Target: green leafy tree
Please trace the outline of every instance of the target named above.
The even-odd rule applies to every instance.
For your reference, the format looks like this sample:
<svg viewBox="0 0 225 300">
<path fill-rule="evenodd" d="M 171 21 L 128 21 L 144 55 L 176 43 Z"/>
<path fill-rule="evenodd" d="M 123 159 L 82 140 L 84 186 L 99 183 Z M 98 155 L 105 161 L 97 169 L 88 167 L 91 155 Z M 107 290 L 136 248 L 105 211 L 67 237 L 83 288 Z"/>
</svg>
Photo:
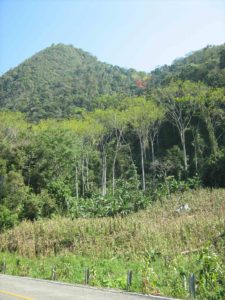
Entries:
<svg viewBox="0 0 225 300">
<path fill-rule="evenodd" d="M 101 178 L 102 196 L 105 196 L 107 192 L 107 148 L 112 136 L 112 128 L 110 122 L 111 112 L 106 110 L 107 111 L 99 110 L 95 110 L 94 112 L 90 114 L 90 116 L 92 120 L 92 125 L 95 129 L 98 134 L 98 146 L 100 150 L 101 156 L 102 175 Z"/>
<path fill-rule="evenodd" d="M 142 188 L 144 192 L 146 188 L 145 175 L 145 152 L 148 142 L 149 135 L 151 136 L 152 150 L 152 157 L 154 157 L 154 151 L 153 146 L 156 129 L 158 129 L 158 122 L 163 116 L 163 110 L 156 105 L 153 101 L 148 101 L 144 98 L 141 97 L 137 98 L 133 98 L 129 99 L 129 106 L 126 112 L 129 119 L 130 124 L 137 135 L 139 140 L 140 146 L 141 159 L 142 181 Z"/>
<path fill-rule="evenodd" d="M 210 154 L 216 155 L 218 148 L 218 139 L 216 135 L 216 131 L 218 127 L 222 128 L 225 118 L 224 108 L 225 106 L 225 90 L 221 88 L 211 88 L 202 85 L 202 87 L 199 91 L 199 97 L 200 101 L 198 102 L 198 106 L 200 117 L 204 121 L 208 134 L 208 138 L 210 146 Z"/>
<path fill-rule="evenodd" d="M 168 120 L 177 128 L 179 135 L 183 152 L 184 170 L 187 176 L 188 166 L 188 160 L 186 140 L 186 132 L 190 129 L 191 123 L 193 117 L 196 112 L 197 104 L 201 95 L 199 97 L 199 90 L 201 85 L 187 81 L 184 82 L 180 81 L 175 81 L 165 88 L 156 90 L 153 94 L 153 98 L 166 108 L 166 112 Z"/>
</svg>

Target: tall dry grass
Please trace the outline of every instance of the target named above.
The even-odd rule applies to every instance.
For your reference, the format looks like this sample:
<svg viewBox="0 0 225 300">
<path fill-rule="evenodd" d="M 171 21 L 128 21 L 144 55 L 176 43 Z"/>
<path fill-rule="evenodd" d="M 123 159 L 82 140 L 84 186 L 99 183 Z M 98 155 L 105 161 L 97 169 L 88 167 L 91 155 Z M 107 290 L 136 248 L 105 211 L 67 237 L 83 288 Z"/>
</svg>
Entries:
<svg viewBox="0 0 225 300">
<path fill-rule="evenodd" d="M 122 257 L 127 259 L 140 257 L 145 253 L 152 251 L 160 252 L 163 255 L 168 255 L 173 256 L 188 250 L 198 249 L 202 247 L 207 243 L 214 243 L 217 238 L 224 230 L 225 208 L 225 190 L 221 189 L 212 190 L 204 189 L 194 191 L 192 190 L 181 194 L 177 194 L 167 198 L 162 202 L 156 202 L 146 210 L 124 217 L 107 218 L 77 219 L 73 220 L 59 217 L 49 220 L 40 220 L 33 223 L 26 221 L 11 230 L 9 230 L 0 235 L 0 251 L 6 251 L 15 252 L 20 255 L 30 257 L 42 255 L 46 256 L 56 254 L 69 252 L 78 255 L 92 256 L 108 258 Z M 191 209 L 190 213 L 176 214 L 175 212 L 176 208 L 183 203 L 187 203 Z"/>
</svg>

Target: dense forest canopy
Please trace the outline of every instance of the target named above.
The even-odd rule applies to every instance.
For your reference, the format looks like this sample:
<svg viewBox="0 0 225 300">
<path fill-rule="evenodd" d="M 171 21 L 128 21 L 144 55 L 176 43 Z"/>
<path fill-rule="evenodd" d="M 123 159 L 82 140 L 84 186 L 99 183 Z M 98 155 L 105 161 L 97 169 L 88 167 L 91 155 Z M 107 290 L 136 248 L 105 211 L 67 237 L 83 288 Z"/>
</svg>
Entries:
<svg viewBox="0 0 225 300">
<path fill-rule="evenodd" d="M 187 57 L 176 59 L 171 66 L 165 65 L 158 68 L 151 72 L 150 79 L 148 83 L 149 87 L 151 88 L 156 86 L 165 85 L 174 80 L 180 79 L 181 80 L 189 80 L 197 82 L 201 81 L 212 87 L 225 87 L 225 45 L 221 45 L 219 46 L 208 46 L 202 50 L 196 51 L 185 56 Z"/>
<path fill-rule="evenodd" d="M 89 110 L 92 109 L 92 104 L 93 100 L 102 95 L 111 95 L 117 93 L 122 93 L 128 95 L 141 94 L 143 89 L 141 82 L 147 79 L 147 74 L 143 72 L 138 72 L 133 69 L 126 70 L 126 69 L 100 62 L 93 56 L 83 50 L 61 44 L 51 46 L 31 57 L 14 69 L 10 70 L 0 78 L 0 107 L 4 107 L 11 110 L 25 112 L 31 120 L 38 120 L 44 118 L 60 118 L 72 116 L 77 107 L 82 107 Z"/>
<path fill-rule="evenodd" d="M 52 46 L 40 52 L 0 78 L 0 203 L 1 209 L 0 216 L 1 228 L 7 228 L 24 219 L 34 219 L 60 214 L 73 216 L 99 216 L 125 214 L 145 207 L 158 196 L 177 189 L 185 189 L 199 184 L 225 187 L 225 46 L 209 46 L 182 59 L 177 60 L 170 66 L 163 66 L 148 74 L 124 69 L 99 62 L 96 58 L 81 50 L 60 44 Z"/>
</svg>

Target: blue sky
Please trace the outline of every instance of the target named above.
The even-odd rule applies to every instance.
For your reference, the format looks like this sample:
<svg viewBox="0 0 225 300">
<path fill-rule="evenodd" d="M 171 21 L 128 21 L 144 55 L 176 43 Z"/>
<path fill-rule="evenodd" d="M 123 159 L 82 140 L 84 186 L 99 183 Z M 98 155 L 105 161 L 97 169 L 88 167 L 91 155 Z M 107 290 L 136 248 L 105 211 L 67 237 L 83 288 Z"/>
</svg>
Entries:
<svg viewBox="0 0 225 300">
<path fill-rule="evenodd" d="M 225 42 L 225 0 L 120 0 L 0 0 L 0 75 L 17 65 L 27 58 L 53 43 L 60 43 L 71 44 L 95 55 L 99 60 L 116 65 L 139 70 L 149 71 L 160 65 L 169 64 L 176 58 L 183 56 L 191 51 L 200 49 L 210 44 L 221 44 Z"/>
</svg>

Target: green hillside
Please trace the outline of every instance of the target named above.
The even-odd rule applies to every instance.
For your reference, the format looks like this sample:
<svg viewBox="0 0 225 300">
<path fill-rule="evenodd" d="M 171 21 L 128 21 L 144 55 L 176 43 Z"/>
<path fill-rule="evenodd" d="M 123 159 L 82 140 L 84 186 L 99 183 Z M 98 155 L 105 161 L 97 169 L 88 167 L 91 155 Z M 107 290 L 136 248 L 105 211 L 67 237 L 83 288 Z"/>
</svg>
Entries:
<svg viewBox="0 0 225 300">
<path fill-rule="evenodd" d="M 1 231 L 25 219 L 32 220 L 55 215 L 68 215 L 74 217 L 113 216 L 119 214 L 124 215 L 147 207 L 150 203 L 171 192 L 193 188 L 202 185 L 208 187 L 225 187 L 225 91 L 224 86 L 207 85 L 206 78 L 210 72 L 224 73 L 224 45 L 205 48 L 179 60 L 169 67 L 171 78 L 167 83 L 156 83 L 146 92 L 145 88 L 148 80 L 145 73 L 122 69 L 98 62 L 96 58 L 85 52 L 71 46 L 53 45 L 34 56 L 1 77 L 0 143 L 0 204 L 4 213 L 0 219 Z M 181 74 L 193 63 L 207 72 L 197 79 L 193 76 L 181 79 Z M 151 73 L 148 86 L 155 75 L 157 70 Z M 166 74 L 162 67 L 159 79 Z"/>
<path fill-rule="evenodd" d="M 158 68 L 148 74 L 144 72 L 138 72 L 133 69 L 125 69 L 98 61 L 96 57 L 80 49 L 75 48 L 71 45 L 55 44 L 41 51 L 25 61 L 15 68 L 10 70 L 0 78 L 0 108 L 23 112 L 27 114 L 30 120 L 35 121 L 45 118 L 61 118 L 74 116 L 78 107 L 84 108 L 88 110 L 93 110 L 99 104 L 97 99 L 103 95 L 108 95 L 123 94 L 128 96 L 145 94 L 146 90 L 150 91 L 158 86 L 165 86 L 175 80 L 189 80 L 197 82 L 201 81 L 210 86 L 215 87 L 224 87 L 225 83 L 225 45 L 215 46 L 210 46 L 190 54 L 183 58 L 176 59 L 172 65 L 166 65 Z"/>
<path fill-rule="evenodd" d="M 0 271 L 7 257 L 8 273 L 48 278 L 52 264 L 57 265 L 58 279 L 73 282 L 82 282 L 83 267 L 90 266 L 93 285 L 110 286 L 126 289 L 126 280 L 123 274 L 132 269 L 136 275 L 132 289 L 146 293 L 188 297 L 187 281 L 193 271 L 197 277 L 197 299 L 224 300 L 224 217 L 225 154 L 225 45 L 207 47 L 148 74 L 124 69 L 99 62 L 92 55 L 71 46 L 54 45 L 37 54 L 0 78 L 0 263 Z"/>
<path fill-rule="evenodd" d="M 208 46 L 200 50 L 190 53 L 184 57 L 175 60 L 170 66 L 166 65 L 158 68 L 151 72 L 150 79 L 148 83 L 148 87 L 152 88 L 156 86 L 160 86 L 169 84 L 173 80 L 189 80 L 197 82 L 201 81 L 208 85 L 215 87 L 225 87 L 225 44 L 217 46 Z"/>
<path fill-rule="evenodd" d="M 146 76 L 145 72 L 137 72 L 132 69 L 127 70 L 119 67 L 100 62 L 93 56 L 83 50 L 61 44 L 57 44 L 47 48 L 28 59 L 17 67 L 4 74 L 0 79 L 0 107 L 27 113 L 32 120 L 49 117 L 59 118 L 66 117 L 73 115 L 74 109 L 78 107 L 83 107 L 90 110 L 94 98 L 105 94 L 124 93 L 127 95 L 140 94 L 143 90 L 138 87 L 137 80 Z"/>
</svg>

